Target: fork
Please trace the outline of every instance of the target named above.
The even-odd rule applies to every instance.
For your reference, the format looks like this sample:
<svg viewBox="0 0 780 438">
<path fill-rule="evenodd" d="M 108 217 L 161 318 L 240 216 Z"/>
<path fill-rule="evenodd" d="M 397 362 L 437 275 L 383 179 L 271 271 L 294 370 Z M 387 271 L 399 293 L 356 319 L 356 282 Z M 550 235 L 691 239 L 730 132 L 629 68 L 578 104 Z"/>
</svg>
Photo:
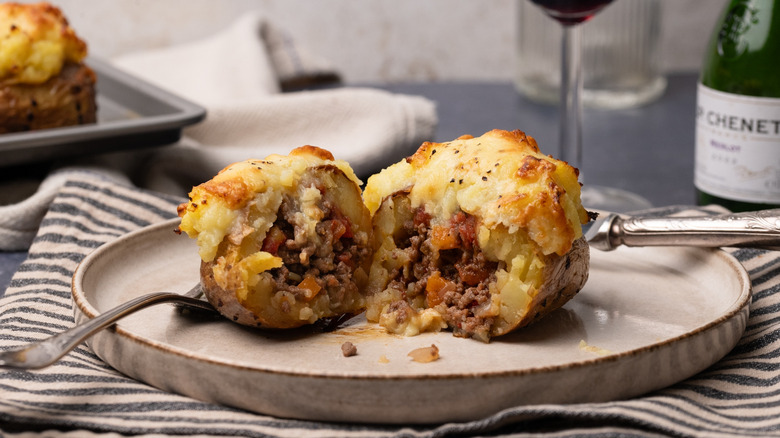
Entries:
<svg viewBox="0 0 780 438">
<path fill-rule="evenodd" d="M 0 352 L 0 368 L 21 369 L 38 369 L 46 367 L 56 362 L 66 354 L 95 333 L 111 325 L 122 318 L 144 308 L 161 303 L 172 303 L 181 309 L 195 309 L 199 312 L 205 311 L 216 314 L 216 310 L 206 301 L 198 299 L 203 293 L 200 283 L 184 294 L 161 292 L 146 294 L 131 300 L 105 312 L 79 325 L 44 340 Z"/>
</svg>

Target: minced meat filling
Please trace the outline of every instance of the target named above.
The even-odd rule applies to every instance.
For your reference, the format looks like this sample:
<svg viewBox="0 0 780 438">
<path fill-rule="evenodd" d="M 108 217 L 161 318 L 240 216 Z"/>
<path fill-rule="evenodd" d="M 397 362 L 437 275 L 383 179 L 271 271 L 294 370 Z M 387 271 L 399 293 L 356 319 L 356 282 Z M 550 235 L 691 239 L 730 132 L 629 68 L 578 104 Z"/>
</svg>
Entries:
<svg viewBox="0 0 780 438">
<path fill-rule="evenodd" d="M 444 307 L 444 318 L 456 336 L 475 336 L 483 338 L 488 334 L 493 323 L 493 317 L 478 315 L 478 309 L 490 301 L 488 286 L 495 278 L 496 262 L 487 260 L 476 242 L 476 218 L 463 212 L 459 212 L 453 217 L 450 226 L 459 241 L 455 248 L 438 250 L 432 242 L 433 232 L 430 222 L 430 216 L 421 208 L 415 212 L 413 220 L 408 220 L 403 227 L 403 233 L 396 237 L 396 246 L 401 249 L 405 249 L 411 260 L 409 269 L 399 271 L 393 282 L 389 286 L 404 291 L 404 296 L 410 301 L 421 294 L 425 294 L 428 280 L 436 271 L 445 280 L 455 285 L 453 289 L 445 292 L 440 296 L 442 301 L 436 305 Z M 432 303 L 428 303 L 428 307 L 435 307 Z M 400 317 L 406 312 L 398 312 Z"/>
<path fill-rule="evenodd" d="M 350 221 L 344 217 L 331 201 L 323 198 L 317 206 L 324 214 L 315 229 L 321 241 L 317 242 L 304 238 L 304 229 L 296 223 L 296 214 L 300 211 L 291 199 L 285 199 L 280 206 L 278 217 L 269 231 L 263 244 L 263 249 L 283 259 L 283 266 L 269 271 L 273 277 L 278 291 L 286 291 L 292 294 L 298 299 L 304 299 L 309 292 L 307 288 L 300 287 L 302 281 L 307 278 L 313 279 L 322 290 L 327 292 L 332 307 L 340 306 L 345 297 L 357 293 L 357 287 L 353 280 L 352 274 L 354 267 L 360 264 L 368 254 L 368 249 L 357 244 L 353 238 Z"/>
</svg>

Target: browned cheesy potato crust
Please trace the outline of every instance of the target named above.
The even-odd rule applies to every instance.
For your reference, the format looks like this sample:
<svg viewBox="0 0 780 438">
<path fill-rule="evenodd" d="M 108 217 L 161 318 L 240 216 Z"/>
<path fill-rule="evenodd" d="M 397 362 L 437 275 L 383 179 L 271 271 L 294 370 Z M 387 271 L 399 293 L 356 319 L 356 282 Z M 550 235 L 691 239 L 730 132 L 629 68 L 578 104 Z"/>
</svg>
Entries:
<svg viewBox="0 0 780 438">
<path fill-rule="evenodd" d="M 225 316 L 240 324 L 273 328 L 292 328 L 313 323 L 320 319 L 361 312 L 366 307 L 363 293 L 371 260 L 371 230 L 370 215 L 361 198 L 360 182 L 346 162 L 334 159 L 330 152 L 312 145 L 294 149 L 288 156 L 272 155 L 262 160 L 249 160 L 230 165 L 209 181 L 192 189 L 189 202 L 179 206 L 180 230 L 197 239 L 201 260 L 201 282 L 209 302 Z"/>
<path fill-rule="evenodd" d="M 583 238 L 581 225 L 590 220 L 581 203 L 577 168 L 542 154 L 533 138 L 520 131 L 493 130 L 479 137 L 464 136 L 447 143 L 424 143 L 415 154 L 369 178 L 364 193 L 364 200 L 373 216 L 374 254 L 369 277 L 367 319 L 379 323 L 391 332 L 407 335 L 450 328 L 456 336 L 471 337 L 485 341 L 531 323 L 564 304 L 580 290 L 588 276 L 589 250 Z"/>
<path fill-rule="evenodd" d="M 28 4 L 2 3 L 0 7 L 0 133 L 7 133 L 91 123 L 96 122 L 95 73 L 81 61 L 87 56 L 87 44 L 77 36 L 60 9 L 47 3 Z"/>
</svg>

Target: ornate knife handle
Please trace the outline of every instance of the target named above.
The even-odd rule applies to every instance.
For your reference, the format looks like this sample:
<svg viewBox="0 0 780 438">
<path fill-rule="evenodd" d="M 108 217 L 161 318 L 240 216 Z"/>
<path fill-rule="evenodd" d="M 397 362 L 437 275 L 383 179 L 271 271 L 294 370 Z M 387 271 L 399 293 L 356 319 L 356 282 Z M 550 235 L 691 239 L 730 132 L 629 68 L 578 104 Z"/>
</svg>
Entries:
<svg viewBox="0 0 780 438">
<path fill-rule="evenodd" d="M 780 209 L 699 217 L 673 217 L 657 218 L 647 217 L 617 218 L 611 223 L 610 240 L 614 243 L 629 246 L 681 246 L 722 247 L 753 247 L 765 249 L 780 250 Z"/>
</svg>

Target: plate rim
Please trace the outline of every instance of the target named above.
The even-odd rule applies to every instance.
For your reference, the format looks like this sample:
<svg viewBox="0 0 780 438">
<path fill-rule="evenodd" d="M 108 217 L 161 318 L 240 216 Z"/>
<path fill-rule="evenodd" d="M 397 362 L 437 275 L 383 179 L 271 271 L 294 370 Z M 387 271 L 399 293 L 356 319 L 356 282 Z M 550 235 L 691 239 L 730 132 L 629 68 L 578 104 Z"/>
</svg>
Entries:
<svg viewBox="0 0 780 438">
<path fill-rule="evenodd" d="M 113 331 L 131 341 L 156 349 L 165 354 L 171 354 L 213 365 L 227 366 L 237 370 L 284 376 L 331 379 L 384 381 L 401 380 L 405 381 L 418 380 L 454 380 L 466 378 L 503 378 L 556 372 L 564 370 L 576 369 L 619 361 L 632 356 L 650 353 L 717 327 L 749 309 L 750 300 L 752 295 L 752 286 L 746 269 L 734 256 L 721 249 L 701 248 L 690 248 L 705 253 L 713 254 L 732 267 L 736 273 L 741 288 L 737 298 L 721 316 L 701 326 L 676 336 L 648 345 L 612 354 L 562 364 L 526 367 L 519 369 L 466 373 L 440 374 L 430 374 L 422 373 L 413 375 L 347 374 L 282 370 L 239 363 L 226 358 L 213 358 L 137 334 L 127 330 L 118 325 L 114 326 Z M 93 318 L 99 314 L 86 297 L 79 286 L 90 267 L 104 252 L 112 250 L 127 240 L 142 238 L 143 235 L 157 232 L 161 229 L 175 229 L 179 222 L 179 217 L 167 220 L 141 228 L 102 245 L 90 253 L 78 264 L 72 278 L 71 289 L 74 304 L 73 313 L 80 312 L 89 319 Z"/>
</svg>

